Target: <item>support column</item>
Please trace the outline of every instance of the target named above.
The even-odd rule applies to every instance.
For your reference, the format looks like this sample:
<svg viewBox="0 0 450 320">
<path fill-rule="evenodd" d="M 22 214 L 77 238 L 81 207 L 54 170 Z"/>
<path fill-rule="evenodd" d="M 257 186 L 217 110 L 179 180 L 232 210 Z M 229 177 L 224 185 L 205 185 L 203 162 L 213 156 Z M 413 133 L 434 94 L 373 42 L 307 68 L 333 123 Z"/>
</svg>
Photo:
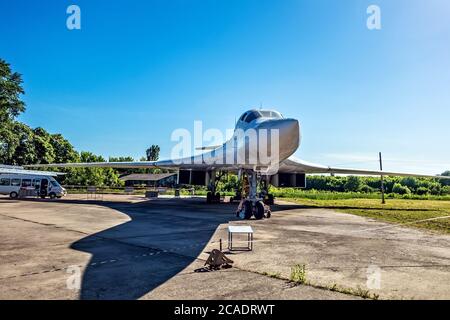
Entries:
<svg viewBox="0 0 450 320">
<path fill-rule="evenodd" d="M 217 171 L 213 170 L 211 172 L 211 190 L 214 195 L 216 191 L 215 188 L 216 176 L 216 172 Z"/>
<path fill-rule="evenodd" d="M 272 185 L 276 187 L 279 187 L 279 176 L 280 175 L 276 174 L 272 176 Z"/>
<path fill-rule="evenodd" d="M 251 199 L 256 199 L 257 195 L 257 176 L 256 172 L 252 172 L 249 177 L 249 186 L 250 184 L 249 197 Z"/>
</svg>

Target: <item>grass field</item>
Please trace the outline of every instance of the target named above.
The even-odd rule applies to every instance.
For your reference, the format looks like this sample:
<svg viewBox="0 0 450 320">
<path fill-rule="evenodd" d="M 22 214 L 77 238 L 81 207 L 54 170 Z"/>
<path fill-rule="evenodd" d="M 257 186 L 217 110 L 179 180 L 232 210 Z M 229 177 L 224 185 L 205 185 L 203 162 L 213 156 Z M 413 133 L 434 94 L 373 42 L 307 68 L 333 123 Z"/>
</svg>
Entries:
<svg viewBox="0 0 450 320">
<path fill-rule="evenodd" d="M 435 231 L 441 233 L 450 234 L 450 201 L 442 200 L 419 200 L 397 199 L 387 199 L 386 204 L 381 204 L 381 199 L 365 199 L 361 198 L 347 199 L 335 199 L 329 200 L 300 198 L 285 198 L 286 200 L 308 206 L 334 209 L 338 211 L 376 219 L 397 224 L 404 224 L 409 227 L 421 228 Z M 428 219 L 433 219 L 435 220 L 422 221 Z"/>
</svg>

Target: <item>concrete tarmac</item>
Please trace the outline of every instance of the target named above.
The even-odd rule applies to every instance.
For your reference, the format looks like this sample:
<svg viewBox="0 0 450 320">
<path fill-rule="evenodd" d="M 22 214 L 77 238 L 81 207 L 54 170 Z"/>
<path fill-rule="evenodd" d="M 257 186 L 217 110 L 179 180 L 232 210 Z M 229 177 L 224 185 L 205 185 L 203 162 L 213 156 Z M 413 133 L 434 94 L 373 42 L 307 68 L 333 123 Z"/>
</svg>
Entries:
<svg viewBox="0 0 450 320">
<path fill-rule="evenodd" d="M 356 299 L 360 297 L 303 285 L 295 286 L 283 279 L 289 279 L 292 266 L 303 263 L 306 267 L 306 279 L 315 285 L 368 290 L 381 298 L 410 299 L 450 299 L 450 237 L 392 225 L 370 219 L 323 209 L 315 209 L 281 202 L 273 207 L 272 219 L 243 221 L 236 219 L 233 213 L 237 204 L 205 205 L 204 199 L 192 198 L 147 200 L 139 196 L 105 195 L 103 199 L 88 200 L 85 195 L 70 195 L 66 198 L 57 200 L 10 200 L 5 197 L 0 198 L 0 299 Z M 234 268 L 210 272 L 199 272 L 212 249 L 219 248 L 220 238 L 225 251 L 228 225 L 251 225 L 255 232 L 254 250 L 250 252 L 232 252 L 227 255 L 234 261 Z M 274 275 L 278 278 L 270 277 L 262 273 Z"/>
</svg>

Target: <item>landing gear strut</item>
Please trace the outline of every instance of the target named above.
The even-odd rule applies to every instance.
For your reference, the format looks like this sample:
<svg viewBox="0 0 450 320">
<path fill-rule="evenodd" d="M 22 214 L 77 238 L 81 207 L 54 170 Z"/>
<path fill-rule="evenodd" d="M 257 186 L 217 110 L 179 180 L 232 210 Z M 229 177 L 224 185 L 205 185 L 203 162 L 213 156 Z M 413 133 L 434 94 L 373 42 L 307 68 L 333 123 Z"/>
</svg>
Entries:
<svg viewBox="0 0 450 320">
<path fill-rule="evenodd" d="M 213 170 L 207 173 L 209 178 L 208 189 L 209 190 L 207 194 L 206 200 L 208 204 L 215 203 L 220 203 L 220 201 L 221 197 L 219 192 L 216 192 L 217 188 L 217 185 L 220 180 L 222 176 L 222 172 L 219 176 L 217 180 L 216 179 L 216 172 L 217 171 Z"/>
<path fill-rule="evenodd" d="M 257 195 L 257 173 L 252 171 L 247 173 L 248 179 L 248 184 L 245 183 L 247 179 L 243 178 L 244 186 L 244 193 L 249 195 L 246 198 L 242 199 L 236 213 L 236 216 L 243 220 L 245 219 L 247 220 L 254 216 L 256 220 L 260 220 L 264 218 L 270 218 L 271 214 L 270 207 L 264 203 L 263 198 Z"/>
</svg>

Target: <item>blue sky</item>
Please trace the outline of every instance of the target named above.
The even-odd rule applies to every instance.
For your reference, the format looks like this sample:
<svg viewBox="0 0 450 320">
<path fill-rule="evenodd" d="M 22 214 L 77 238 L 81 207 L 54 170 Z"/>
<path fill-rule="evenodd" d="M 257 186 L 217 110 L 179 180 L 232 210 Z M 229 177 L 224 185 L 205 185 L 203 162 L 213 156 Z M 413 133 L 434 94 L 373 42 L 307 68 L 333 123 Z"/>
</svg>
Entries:
<svg viewBox="0 0 450 320">
<path fill-rule="evenodd" d="M 202 120 L 204 127 L 225 130 L 233 127 L 235 118 L 251 107 L 275 108 L 287 116 L 299 119 L 303 137 L 302 144 L 296 155 L 306 160 L 330 165 L 375 168 L 378 150 L 384 152 L 386 170 L 414 171 L 434 174 L 450 168 L 449 127 L 450 103 L 450 2 L 445 0 L 419 1 L 404 0 L 376 1 L 355 0 L 333 1 L 200 0 L 116 1 L 84 0 L 56 1 L 0 0 L 0 55 L 22 74 L 25 82 L 27 110 L 19 119 L 34 127 L 41 126 L 54 133 L 61 133 L 71 141 L 78 150 L 87 150 L 106 156 L 142 156 L 149 145 L 160 144 L 162 158 L 169 157 L 175 143 L 170 141 L 171 132 L 178 128 L 193 129 L 194 120 Z M 71 4 L 80 5 L 82 15 L 82 30 L 69 31 L 66 27 L 66 9 Z M 366 29 L 366 9 L 371 3 L 381 7 L 382 30 Z"/>
</svg>

